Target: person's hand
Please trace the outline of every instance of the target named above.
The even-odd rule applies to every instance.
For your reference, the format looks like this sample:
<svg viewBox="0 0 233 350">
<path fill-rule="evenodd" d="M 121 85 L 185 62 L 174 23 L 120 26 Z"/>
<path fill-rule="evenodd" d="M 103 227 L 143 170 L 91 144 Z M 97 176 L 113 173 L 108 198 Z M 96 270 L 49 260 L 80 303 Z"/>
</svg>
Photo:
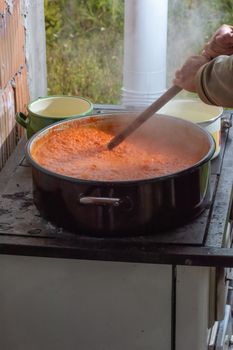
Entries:
<svg viewBox="0 0 233 350">
<path fill-rule="evenodd" d="M 202 52 L 202 55 L 206 56 L 208 58 L 214 58 L 220 55 L 232 55 L 233 53 L 233 26 L 228 25 L 224 24 L 214 33 L 210 40 L 205 46 Z"/>
<path fill-rule="evenodd" d="M 181 68 L 181 69 L 177 70 L 175 74 L 175 78 L 173 81 L 174 84 L 188 91 L 192 92 L 196 92 L 195 79 L 196 74 L 200 67 L 210 61 L 206 56 L 200 55 L 195 55 L 197 56 L 193 56 L 189 57 Z"/>
</svg>

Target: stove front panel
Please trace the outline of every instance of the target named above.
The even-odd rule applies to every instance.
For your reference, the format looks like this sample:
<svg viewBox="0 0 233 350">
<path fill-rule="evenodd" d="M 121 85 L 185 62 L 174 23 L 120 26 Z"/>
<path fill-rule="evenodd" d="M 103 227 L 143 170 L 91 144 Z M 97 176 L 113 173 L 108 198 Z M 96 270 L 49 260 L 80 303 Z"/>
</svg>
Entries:
<svg viewBox="0 0 233 350">
<path fill-rule="evenodd" d="M 168 265 L 160 265 L 108 262 L 29 257 L 0 255 L 0 325 L 0 339 L 1 349 L 8 350 L 104 350 L 171 350 L 171 321 L 172 299 L 172 267 Z"/>
</svg>

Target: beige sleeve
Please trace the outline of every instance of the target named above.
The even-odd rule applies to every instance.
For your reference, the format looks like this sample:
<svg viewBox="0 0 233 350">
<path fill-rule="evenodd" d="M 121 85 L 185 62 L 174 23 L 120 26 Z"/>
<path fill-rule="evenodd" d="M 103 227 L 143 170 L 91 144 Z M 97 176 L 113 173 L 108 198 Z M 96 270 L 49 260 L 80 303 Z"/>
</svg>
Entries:
<svg viewBox="0 0 233 350">
<path fill-rule="evenodd" d="M 196 81 L 197 93 L 204 103 L 233 108 L 233 55 L 229 56 L 220 56 L 212 60 L 200 68 L 196 77 Z"/>
</svg>

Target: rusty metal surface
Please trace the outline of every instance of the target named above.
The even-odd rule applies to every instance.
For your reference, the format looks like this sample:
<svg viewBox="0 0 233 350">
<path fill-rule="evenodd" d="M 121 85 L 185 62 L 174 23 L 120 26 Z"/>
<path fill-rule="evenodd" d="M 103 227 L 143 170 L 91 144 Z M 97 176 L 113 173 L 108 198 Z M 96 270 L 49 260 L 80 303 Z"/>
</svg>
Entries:
<svg viewBox="0 0 233 350">
<path fill-rule="evenodd" d="M 27 106 L 29 102 L 30 98 L 29 96 L 29 92 L 27 80 L 27 70 L 25 66 L 24 66 L 15 74 L 14 79 L 14 84 L 15 104 L 15 109 L 16 113 L 18 112 L 22 112 L 27 114 Z M 18 138 L 26 134 L 26 130 L 17 123 L 16 125 L 17 127 L 17 136 Z"/>
<path fill-rule="evenodd" d="M 166 237 L 163 235 L 159 236 L 112 238 L 98 238 L 73 234 L 60 228 L 41 218 L 33 203 L 31 185 L 31 170 L 26 161 L 18 157 L 18 163 L 11 174 L 11 178 L 7 181 L 10 170 L 0 175 L 0 185 L 2 189 L 0 200 L 0 253 L 45 256 L 66 258 L 90 259 L 154 263 L 196 265 L 205 266 L 233 266 L 233 250 L 228 248 L 220 248 L 224 240 L 225 228 L 228 222 L 230 213 L 229 206 L 231 201 L 233 177 L 233 144 L 232 140 L 233 130 L 231 129 L 222 153 L 223 161 L 219 158 L 213 161 L 213 165 L 220 162 L 220 174 L 213 174 L 211 178 L 213 191 L 212 201 L 209 208 L 199 217 L 191 223 L 176 230 L 172 230 Z M 204 239 L 197 241 L 204 231 Z"/>
<path fill-rule="evenodd" d="M 218 191 L 214 201 L 211 216 L 211 220 L 209 224 L 209 230 L 212 234 L 208 236 L 206 242 L 206 246 L 222 247 L 224 243 L 225 234 L 227 227 L 229 221 L 232 221 L 231 213 L 233 209 L 233 197 L 232 199 L 233 193 L 233 150 L 232 129 L 231 134 L 228 143 L 228 152 L 226 152 L 224 159 L 224 166 L 222 167 L 221 174 L 218 179 Z M 226 216 L 230 220 L 226 220 Z M 230 146 L 232 150 L 229 151 Z"/>
<path fill-rule="evenodd" d="M 24 130 L 19 126 L 16 127 L 15 117 L 15 113 L 20 111 L 25 112 L 29 99 L 29 94 L 27 80 L 27 75 L 25 55 L 24 49 L 25 45 L 25 37 L 23 21 L 20 9 L 20 0 L 16 0 L 12 2 L 1 1 L 0 2 L 0 171 L 17 145 L 19 137 L 24 134 Z"/>
<path fill-rule="evenodd" d="M 23 20 L 20 11 L 20 0 L 15 0 L 12 9 L 12 13 L 9 9 L 5 8 L 5 10 L 0 17 L 0 60 L 1 64 L 0 67 L 0 89 L 4 88 L 20 68 L 25 65 L 25 52 L 24 54 L 25 38 Z M 1 7 L 3 9 L 3 3 Z"/>
<path fill-rule="evenodd" d="M 5 0 L 0 0 L 0 15 L 3 15 L 5 13 L 6 9 L 6 5 Z"/>
<path fill-rule="evenodd" d="M 15 108 L 16 112 L 21 112 L 25 113 L 27 110 L 27 105 L 29 101 L 29 92 L 27 82 L 27 72 L 26 67 L 23 67 L 15 74 L 14 78 L 14 82 L 15 102 Z"/>
<path fill-rule="evenodd" d="M 14 175 L 5 188 L 0 200 L 0 234 L 4 234 L 4 233 L 21 236 L 29 235 L 36 235 L 42 237 L 52 237 L 55 235 L 61 234 L 67 236 L 68 232 L 66 232 L 61 228 L 55 226 L 42 218 L 33 203 L 32 192 L 31 168 L 24 160 L 17 168 Z"/>
<path fill-rule="evenodd" d="M 12 88 L 11 84 L 8 84 L 6 88 L 0 94 L 0 169 L 1 169 L 12 152 L 16 145 L 15 121 L 15 113 L 14 96 L 14 92 Z"/>
</svg>

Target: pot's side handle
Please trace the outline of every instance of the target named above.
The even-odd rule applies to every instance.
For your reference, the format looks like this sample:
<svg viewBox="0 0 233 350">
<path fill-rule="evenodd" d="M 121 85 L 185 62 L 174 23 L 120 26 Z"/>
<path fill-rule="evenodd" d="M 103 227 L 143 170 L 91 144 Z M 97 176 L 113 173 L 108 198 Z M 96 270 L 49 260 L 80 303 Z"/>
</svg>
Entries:
<svg viewBox="0 0 233 350">
<path fill-rule="evenodd" d="M 79 198 L 79 203 L 83 205 L 89 205 L 115 207 L 119 207 L 124 211 L 129 211 L 133 210 L 134 207 L 132 199 L 128 196 L 123 197 L 125 198 L 104 197 L 100 197 L 84 196 L 82 193 Z"/>
<path fill-rule="evenodd" d="M 15 118 L 18 123 L 26 129 L 28 124 L 28 120 L 25 114 L 21 112 L 17 112 L 19 113 L 16 113 Z"/>
<path fill-rule="evenodd" d="M 232 127 L 232 120 L 231 120 L 227 118 L 222 118 L 221 121 L 221 128 L 222 130 L 226 130 Z"/>
<path fill-rule="evenodd" d="M 79 199 L 79 201 L 81 204 L 88 205 L 102 205 L 118 207 L 120 204 L 121 200 L 118 198 L 99 197 L 93 197 L 87 196 L 89 197 L 82 197 L 82 195 Z"/>
</svg>

